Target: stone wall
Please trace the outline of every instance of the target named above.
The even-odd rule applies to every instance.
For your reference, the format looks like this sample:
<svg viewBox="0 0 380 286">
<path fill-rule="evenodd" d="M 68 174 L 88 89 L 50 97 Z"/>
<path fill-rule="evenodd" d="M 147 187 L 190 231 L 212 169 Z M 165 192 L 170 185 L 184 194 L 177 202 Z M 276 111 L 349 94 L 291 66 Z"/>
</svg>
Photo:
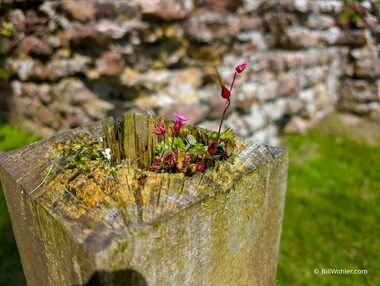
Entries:
<svg viewBox="0 0 380 286">
<path fill-rule="evenodd" d="M 45 137 L 111 115 L 150 109 L 171 119 L 173 110 L 191 118 L 192 123 L 216 130 L 224 106 L 216 80 L 213 65 L 217 65 L 226 81 L 232 77 L 234 65 L 250 60 L 249 69 L 240 75 L 234 88 L 232 106 L 225 122 L 225 126 L 231 126 L 239 136 L 252 137 L 260 141 L 275 143 L 278 134 L 282 132 L 303 132 L 336 107 L 346 111 L 364 114 L 379 110 L 380 84 L 380 60 L 379 56 L 380 28 L 377 4 L 369 1 L 349 7 L 339 0 L 238 0 L 200 0 L 62 1 L 20 1 L 6 0 L 0 9 L 1 25 L 0 94 L 2 115 L 8 120 Z M 358 18 L 349 22 L 352 9 Z"/>
</svg>

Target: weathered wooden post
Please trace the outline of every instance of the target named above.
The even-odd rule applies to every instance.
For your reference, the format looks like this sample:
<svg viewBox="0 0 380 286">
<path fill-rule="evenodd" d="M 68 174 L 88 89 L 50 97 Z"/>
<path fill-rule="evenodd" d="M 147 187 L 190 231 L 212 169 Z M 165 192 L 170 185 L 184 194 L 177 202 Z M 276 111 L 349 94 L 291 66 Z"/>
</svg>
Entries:
<svg viewBox="0 0 380 286">
<path fill-rule="evenodd" d="M 238 140 L 238 155 L 233 159 L 218 162 L 217 166 L 202 173 L 187 178 L 182 174 L 158 174 L 144 169 L 152 159 L 155 140 L 152 130 L 155 121 L 165 119 L 135 114 L 73 130 L 23 148 L 5 153 L 0 155 L 1 177 L 16 239 L 28 285 L 186 285 L 274 285 L 284 205 L 287 171 L 287 153 L 282 149 L 253 143 L 249 141 Z M 198 138 L 204 137 L 207 131 L 188 126 L 186 131 Z M 107 158 L 101 154 L 106 148 L 110 149 L 111 158 Z"/>
</svg>

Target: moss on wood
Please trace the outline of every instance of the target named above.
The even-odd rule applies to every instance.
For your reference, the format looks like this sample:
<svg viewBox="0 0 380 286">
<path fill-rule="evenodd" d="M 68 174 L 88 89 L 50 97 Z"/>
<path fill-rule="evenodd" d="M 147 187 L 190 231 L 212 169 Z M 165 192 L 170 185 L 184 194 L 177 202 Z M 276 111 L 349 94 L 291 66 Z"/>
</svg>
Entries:
<svg viewBox="0 0 380 286">
<path fill-rule="evenodd" d="M 0 155 L 0 169 L 9 208 L 28 283 L 32 285 L 83 285 L 95 276 L 97 283 L 120 285 L 131 283 L 129 279 L 115 274 L 121 271 L 138 273 L 148 285 L 191 285 L 195 282 L 199 285 L 229 285 L 232 280 L 239 285 L 272 285 L 274 281 L 282 217 L 286 176 L 286 154 L 284 150 L 254 143 L 237 140 L 237 156 L 217 163 L 214 167 L 190 177 L 180 173 L 150 173 L 147 168 L 153 159 L 156 138 L 152 133 L 152 127 L 157 119 L 170 126 L 171 122 L 145 115 L 127 115 L 118 121 L 111 119 L 69 132 L 21 149 Z M 184 131 L 190 133 L 200 141 L 207 140 L 207 131 L 187 125 Z M 111 160 L 102 153 L 107 147 L 111 150 Z M 32 259 L 38 262 L 34 265 L 29 264 Z"/>
</svg>

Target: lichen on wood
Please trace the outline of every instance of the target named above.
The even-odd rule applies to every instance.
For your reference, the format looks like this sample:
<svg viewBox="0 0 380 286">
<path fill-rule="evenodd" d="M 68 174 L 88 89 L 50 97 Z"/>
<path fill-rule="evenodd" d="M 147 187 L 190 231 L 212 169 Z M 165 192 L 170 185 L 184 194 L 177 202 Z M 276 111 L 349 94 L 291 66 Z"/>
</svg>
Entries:
<svg viewBox="0 0 380 286">
<path fill-rule="evenodd" d="M 182 174 L 166 173 L 159 174 L 148 171 L 147 167 L 154 161 L 154 148 L 158 140 L 152 133 L 154 124 L 159 120 L 169 126 L 171 122 L 161 118 L 134 114 L 115 119 L 110 118 L 102 122 L 103 135 L 98 138 L 86 136 L 75 141 L 59 141 L 54 143 L 57 153 L 57 157 L 53 171 L 48 180 L 34 195 L 48 208 L 71 219 L 77 219 L 85 215 L 88 226 L 92 226 L 101 221 L 105 221 L 113 227 L 128 227 L 144 223 L 152 223 L 156 220 L 175 213 L 207 195 L 211 195 L 220 188 L 220 180 L 227 178 L 225 168 L 232 168 L 233 159 L 223 162 L 219 162 L 215 167 L 217 176 L 211 175 L 215 171 L 210 170 L 204 174 L 198 174 L 191 178 L 187 177 Z M 184 126 L 181 136 L 192 135 L 200 142 L 207 142 L 208 132 L 189 126 Z M 107 159 L 103 151 L 110 148 L 111 160 Z"/>
<path fill-rule="evenodd" d="M 248 141 L 237 140 L 236 157 L 223 161 L 219 161 L 212 168 L 188 178 L 182 173 L 151 173 L 147 168 L 153 159 L 153 148 L 157 139 L 152 133 L 152 127 L 156 121 L 164 122 L 169 127 L 172 123 L 162 118 L 138 114 L 133 114 L 84 127 L 23 148 L 0 155 L 0 170 L 10 213 L 28 282 L 32 285 L 82 285 L 87 283 L 95 273 L 102 283 L 120 285 L 129 284 L 129 280 L 120 280 L 113 273 L 122 270 L 139 272 L 149 285 L 192 285 L 194 280 L 205 285 L 228 285 L 231 278 L 239 282 L 235 285 L 247 285 L 248 281 L 254 281 L 253 285 L 273 285 L 281 225 L 286 177 L 286 154 L 283 149 L 258 144 Z M 194 136 L 197 140 L 207 142 L 208 131 L 186 125 L 183 131 Z M 238 264 L 251 269 L 249 274 L 233 267 Z M 109 147 L 111 158 L 102 153 Z M 34 258 L 38 263 L 34 265 L 29 264 Z"/>
</svg>

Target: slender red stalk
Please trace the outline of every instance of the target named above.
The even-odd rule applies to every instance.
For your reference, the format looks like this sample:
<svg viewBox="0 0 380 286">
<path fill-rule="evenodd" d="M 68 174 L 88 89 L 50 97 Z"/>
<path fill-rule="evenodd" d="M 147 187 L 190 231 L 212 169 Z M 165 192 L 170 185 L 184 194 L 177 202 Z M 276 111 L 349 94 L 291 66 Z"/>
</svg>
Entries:
<svg viewBox="0 0 380 286">
<path fill-rule="evenodd" d="M 237 76 L 237 72 L 235 71 L 232 83 L 231 84 L 229 92 L 230 90 L 230 94 L 231 92 L 233 87 Z"/>
<path fill-rule="evenodd" d="M 218 132 L 218 136 L 216 142 L 216 146 L 219 146 L 217 145 L 220 137 L 221 128 L 225 117 L 226 112 L 230 105 L 230 99 L 228 98 L 226 102 L 226 106 L 223 112 L 222 118 L 219 126 Z"/>
</svg>

